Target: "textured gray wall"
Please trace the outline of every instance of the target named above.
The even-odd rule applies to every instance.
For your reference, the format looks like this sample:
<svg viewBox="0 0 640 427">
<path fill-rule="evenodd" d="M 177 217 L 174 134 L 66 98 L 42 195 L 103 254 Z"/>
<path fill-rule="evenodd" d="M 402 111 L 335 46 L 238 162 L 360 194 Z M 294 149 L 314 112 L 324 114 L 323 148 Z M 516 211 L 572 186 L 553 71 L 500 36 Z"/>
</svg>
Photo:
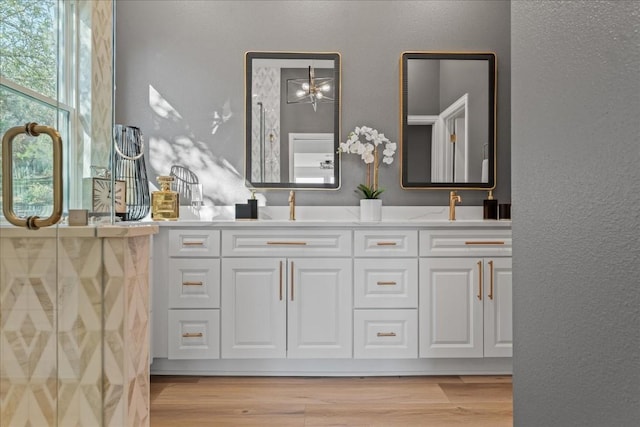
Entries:
<svg viewBox="0 0 640 427">
<path fill-rule="evenodd" d="M 215 1 L 127 0 L 116 3 L 116 122 L 140 126 L 153 150 L 165 153 L 148 160 L 149 176 L 166 173 L 170 162 L 180 161 L 206 176 L 205 191 L 216 204 L 231 204 L 245 199 L 249 193 L 243 189 L 244 125 L 243 52 L 253 50 L 314 51 L 339 51 L 342 56 L 342 141 L 356 125 L 372 125 L 396 142 L 399 134 L 399 64 L 401 52 L 409 50 L 494 51 L 498 58 L 498 181 L 496 195 L 499 200 L 510 199 L 510 2 L 501 1 Z M 353 190 L 365 178 L 365 167 L 357 155 L 343 156 L 342 188 L 337 191 L 298 191 L 297 202 L 301 205 L 356 205 L 359 200 Z M 388 190 L 382 196 L 385 205 L 447 205 L 447 191 L 405 190 L 400 189 L 399 161 L 380 169 L 380 185 Z M 479 205 L 487 193 L 467 191 L 463 193 L 463 205 Z M 286 205 L 287 191 L 271 191 L 266 194 L 269 204 Z M 150 106 L 150 93 L 160 93 L 163 102 Z M 310 25 L 310 18 L 319 25 Z"/>
<path fill-rule="evenodd" d="M 518 1 L 512 3 L 512 134 L 514 278 L 514 422 L 516 426 L 617 426 L 638 426 L 640 421 L 640 192 L 637 187 L 640 181 L 640 2 L 578 2 Z"/>
</svg>

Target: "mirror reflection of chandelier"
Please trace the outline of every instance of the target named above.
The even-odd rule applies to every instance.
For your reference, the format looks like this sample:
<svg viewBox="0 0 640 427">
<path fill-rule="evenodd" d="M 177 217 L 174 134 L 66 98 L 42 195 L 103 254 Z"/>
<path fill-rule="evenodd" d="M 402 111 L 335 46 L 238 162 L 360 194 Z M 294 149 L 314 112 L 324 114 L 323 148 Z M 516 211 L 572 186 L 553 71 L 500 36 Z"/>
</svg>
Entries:
<svg viewBox="0 0 640 427">
<path fill-rule="evenodd" d="M 315 77 L 315 71 L 313 67 L 308 66 L 308 79 L 291 79 L 287 80 L 287 104 L 298 103 L 311 103 L 314 111 L 317 111 L 317 103 L 322 102 L 331 102 L 334 100 L 333 89 L 333 78 L 329 77 Z"/>
</svg>

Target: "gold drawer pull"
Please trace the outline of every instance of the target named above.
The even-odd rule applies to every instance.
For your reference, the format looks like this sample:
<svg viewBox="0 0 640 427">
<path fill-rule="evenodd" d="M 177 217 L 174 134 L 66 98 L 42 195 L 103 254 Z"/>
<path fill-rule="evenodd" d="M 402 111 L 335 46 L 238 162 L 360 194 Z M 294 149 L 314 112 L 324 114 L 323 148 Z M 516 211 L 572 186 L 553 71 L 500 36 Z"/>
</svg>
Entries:
<svg viewBox="0 0 640 427">
<path fill-rule="evenodd" d="M 204 246 L 204 242 L 198 241 L 200 242 L 183 242 L 183 246 Z"/>
<path fill-rule="evenodd" d="M 203 286 L 203 282 L 201 281 L 195 282 L 197 281 L 187 281 L 182 283 L 183 286 Z"/>
<path fill-rule="evenodd" d="M 397 242 L 377 242 L 376 245 L 379 246 L 396 246 L 397 244 Z"/>
<path fill-rule="evenodd" d="M 306 242 L 288 241 L 267 241 L 267 245 L 307 245 L 307 243 Z"/>
<path fill-rule="evenodd" d="M 196 338 L 203 337 L 203 333 L 199 332 L 197 333 L 183 333 L 182 336 L 184 338 Z"/>
<path fill-rule="evenodd" d="M 392 332 L 378 332 L 377 335 L 379 337 L 395 337 L 396 335 L 396 333 Z"/>
<path fill-rule="evenodd" d="M 506 243 L 503 241 L 465 241 L 465 245 L 503 245 Z"/>
<path fill-rule="evenodd" d="M 382 286 L 387 285 L 392 285 L 392 286 L 397 284 L 397 282 L 393 281 L 378 281 L 377 284 L 378 285 Z"/>
</svg>

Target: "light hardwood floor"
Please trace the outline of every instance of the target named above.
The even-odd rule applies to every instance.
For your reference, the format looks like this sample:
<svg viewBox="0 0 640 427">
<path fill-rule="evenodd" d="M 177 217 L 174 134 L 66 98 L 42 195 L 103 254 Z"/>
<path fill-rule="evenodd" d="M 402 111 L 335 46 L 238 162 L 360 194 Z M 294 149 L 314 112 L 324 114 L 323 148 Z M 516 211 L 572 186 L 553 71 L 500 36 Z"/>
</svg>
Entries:
<svg viewBox="0 0 640 427">
<path fill-rule="evenodd" d="M 178 426 L 371 426 L 512 426 L 512 385 L 510 376 L 461 376 L 310 378 L 292 377 L 214 377 L 152 376 L 151 381 L 151 427 Z"/>
</svg>

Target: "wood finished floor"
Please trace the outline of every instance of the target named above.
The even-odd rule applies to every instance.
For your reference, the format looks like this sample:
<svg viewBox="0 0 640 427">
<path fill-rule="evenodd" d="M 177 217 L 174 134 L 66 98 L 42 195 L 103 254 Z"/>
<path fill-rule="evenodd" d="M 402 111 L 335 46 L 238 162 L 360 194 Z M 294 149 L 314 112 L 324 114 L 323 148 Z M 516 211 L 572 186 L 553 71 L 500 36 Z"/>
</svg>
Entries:
<svg viewBox="0 0 640 427">
<path fill-rule="evenodd" d="M 347 378 L 283 377 L 208 377 L 151 376 L 151 427 L 200 426 L 411 426 L 512 426 L 512 384 L 510 376 L 441 376 L 419 377 L 351 377 Z"/>
</svg>

